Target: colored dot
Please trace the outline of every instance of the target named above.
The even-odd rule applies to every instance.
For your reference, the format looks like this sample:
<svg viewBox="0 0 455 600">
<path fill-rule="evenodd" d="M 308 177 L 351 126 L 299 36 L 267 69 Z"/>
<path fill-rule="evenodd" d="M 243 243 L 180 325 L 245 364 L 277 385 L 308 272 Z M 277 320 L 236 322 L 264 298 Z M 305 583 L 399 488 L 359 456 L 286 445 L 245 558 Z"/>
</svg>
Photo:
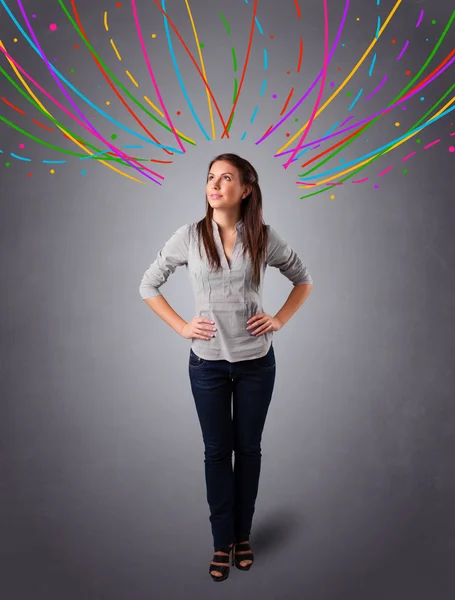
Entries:
<svg viewBox="0 0 455 600">
<path fill-rule="evenodd" d="M 406 174 L 408 172 L 407 169 L 403 169 L 403 173 Z"/>
<path fill-rule="evenodd" d="M 78 49 L 79 47 L 78 43 L 77 45 L 76 43 L 74 46 L 74 49 Z"/>
<path fill-rule="evenodd" d="M 111 139 L 114 140 L 118 137 L 117 136 L 115 133 L 111 135 Z"/>
<path fill-rule="evenodd" d="M 28 177 L 31 177 L 33 175 L 30 173 L 28 173 Z"/>
<path fill-rule="evenodd" d="M 24 144 L 22 142 L 19 146 L 20 148 L 24 148 Z"/>
<path fill-rule="evenodd" d="M 181 111 L 177 111 L 176 114 L 179 115 L 181 114 Z"/>
<path fill-rule="evenodd" d="M 426 38 L 427 43 L 429 40 L 429 38 Z"/>
<path fill-rule="evenodd" d="M 396 127 L 400 126 L 400 123 L 399 122 L 395 122 L 395 126 L 398 126 Z"/>
<path fill-rule="evenodd" d="M 423 101 L 424 99 L 423 95 L 421 98 L 420 96 L 420 100 Z"/>
<path fill-rule="evenodd" d="M 451 152 L 451 153 L 455 152 L 455 146 L 450 146 L 449 148 L 449 152 Z"/>
<path fill-rule="evenodd" d="M 376 185 L 374 187 L 375 189 L 379 189 L 377 188 L 380 186 Z"/>
<path fill-rule="evenodd" d="M 409 70 L 404 73 L 408 76 L 411 74 L 411 71 Z"/>
<path fill-rule="evenodd" d="M 81 173 L 82 175 L 86 175 L 86 171 L 84 170 L 82 170 Z"/>
<path fill-rule="evenodd" d="M 106 101 L 106 105 L 110 105 L 110 101 Z"/>
<path fill-rule="evenodd" d="M 348 97 L 352 95 L 352 92 L 346 92 L 346 96 Z"/>
<path fill-rule="evenodd" d="M 53 60 L 56 61 L 58 59 L 54 57 Z"/>
<path fill-rule="evenodd" d="M 436 20 L 432 20 L 431 22 L 432 24 L 436 24 Z"/>
<path fill-rule="evenodd" d="M 285 74 L 290 74 L 292 72 L 289 71 Z"/>
<path fill-rule="evenodd" d="M 336 69 L 339 71 L 342 69 L 339 67 Z"/>
<path fill-rule="evenodd" d="M 290 135 L 290 133 L 286 133 L 286 137 L 289 137 Z"/>
<path fill-rule="evenodd" d="M 342 43 L 342 47 L 346 46 L 344 45 L 346 44 Z"/>
<path fill-rule="evenodd" d="M 357 19 L 355 20 L 359 21 L 361 19 L 357 17 Z"/>
<path fill-rule="evenodd" d="M 18 42 L 18 38 L 14 38 L 13 40 L 14 42 Z"/>
<path fill-rule="evenodd" d="M 295 118 L 295 122 L 298 122 L 300 120 L 297 118 Z"/>
<path fill-rule="evenodd" d="M 396 40 L 394 39 L 392 39 L 392 44 L 395 44 L 396 42 Z"/>
<path fill-rule="evenodd" d="M 49 26 L 49 28 L 51 31 L 55 31 L 57 29 L 57 25 L 55 23 L 51 23 Z"/>
<path fill-rule="evenodd" d="M 277 94 L 273 94 L 272 97 L 272 98 L 276 99 L 277 98 Z"/>
<path fill-rule="evenodd" d="M 421 140 L 420 139 L 416 139 L 416 143 L 420 144 L 421 142 Z"/>
<path fill-rule="evenodd" d="M 270 39 L 274 39 L 274 35 L 270 35 Z"/>
<path fill-rule="evenodd" d="M 72 68 L 71 67 L 70 72 L 74 72 L 74 68 Z"/>
<path fill-rule="evenodd" d="M 116 5 L 117 8 L 120 8 L 122 6 L 121 2 L 117 2 Z"/>
<path fill-rule="evenodd" d="M 406 109 L 406 107 L 404 106 L 402 106 L 402 110 L 405 111 Z"/>
<path fill-rule="evenodd" d="M 335 85 L 334 82 L 331 82 L 330 85 L 332 87 Z"/>
<path fill-rule="evenodd" d="M 9 167 L 10 165 L 9 161 L 8 163 L 7 161 L 5 164 L 6 167 Z"/>
<path fill-rule="evenodd" d="M 204 48 L 204 43 L 200 43 L 199 46 L 200 44 L 200 48 Z"/>
<path fill-rule="evenodd" d="M 54 174 L 55 173 L 54 169 L 51 169 L 50 172 L 50 174 Z"/>
<path fill-rule="evenodd" d="M 335 197 L 336 196 L 332 195 L 330 197 L 331 200 L 335 199 Z"/>
<path fill-rule="evenodd" d="M 156 34 L 152 34 L 152 38 L 156 38 Z"/>
<path fill-rule="evenodd" d="M 36 14 L 32 14 L 32 18 L 36 18 Z"/>
</svg>

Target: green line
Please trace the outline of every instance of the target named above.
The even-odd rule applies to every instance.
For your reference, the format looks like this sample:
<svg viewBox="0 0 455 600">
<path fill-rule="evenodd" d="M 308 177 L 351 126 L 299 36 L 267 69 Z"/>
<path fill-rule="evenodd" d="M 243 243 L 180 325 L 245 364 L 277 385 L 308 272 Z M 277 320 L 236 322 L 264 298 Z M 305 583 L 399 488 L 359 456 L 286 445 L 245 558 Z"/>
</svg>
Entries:
<svg viewBox="0 0 455 600">
<path fill-rule="evenodd" d="M 426 61 L 419 71 L 409 83 L 387 106 L 387 108 L 401 98 L 406 92 L 420 76 L 435 54 L 442 42 L 455 17 L 455 12 L 454 10 L 440 38 Z M 309 170 L 299 175 L 299 177 L 303 177 L 313 172 L 332 158 L 353 142 L 358 136 L 366 132 L 381 116 L 381 115 L 372 120 L 366 127 L 347 142 L 336 150 L 325 159 Z M 379 158 L 388 150 L 384 148 L 377 156 L 372 158 L 364 165 L 357 170 L 350 174 L 344 179 L 340 180 L 340 183 L 353 176 L 353 175 L 369 165 L 370 163 Z M 406 133 L 416 127 L 413 125 L 408 129 Z M 309 196 L 305 196 L 301 198 L 308 197 Z M 319 192 L 310 195 L 314 195 Z"/>
<path fill-rule="evenodd" d="M 237 62 L 235 49 L 233 46 L 232 50 L 233 66 L 234 73 L 235 72 L 237 71 Z"/>
<path fill-rule="evenodd" d="M 167 125 L 162 122 L 145 108 L 125 87 L 115 76 L 94 50 L 91 44 L 86 40 L 78 26 L 69 13 L 62 0 L 57 0 L 70 21 L 85 44 L 93 53 L 105 70 L 130 99 L 157 123 L 171 133 L 173 133 L 172 129 Z M 177 132 L 175 132 L 180 138 L 193 145 L 196 146 L 196 143 L 184 138 Z"/>
<path fill-rule="evenodd" d="M 228 36 L 229 35 L 231 34 L 229 25 L 220 10 L 219 13 L 219 14 L 225 25 Z"/>
<path fill-rule="evenodd" d="M 234 105 L 237 92 L 238 82 L 237 78 L 234 78 L 234 90 L 232 102 Z"/>
<path fill-rule="evenodd" d="M 100 148 L 89 143 L 77 134 L 64 126 L 41 108 L 38 103 L 19 87 L 19 86 L 0 65 L 0 71 L 30 104 L 37 108 L 45 117 L 54 123 L 57 127 L 61 127 L 65 132 L 71 135 L 76 139 L 88 147 L 97 152 L 101 152 Z M 88 156 L 86 154 L 71 152 L 60 147 L 49 144 L 31 135 L 26 134 L 34 140 L 55 150 L 80 157 Z M 123 164 L 125 166 L 131 167 L 124 160 L 123 158 L 113 158 L 112 159 Z M 3 119 L 12 127 L 22 132 L 22 130 L 7 120 Z M 138 160 L 146 160 L 144 159 L 135 159 Z"/>
</svg>

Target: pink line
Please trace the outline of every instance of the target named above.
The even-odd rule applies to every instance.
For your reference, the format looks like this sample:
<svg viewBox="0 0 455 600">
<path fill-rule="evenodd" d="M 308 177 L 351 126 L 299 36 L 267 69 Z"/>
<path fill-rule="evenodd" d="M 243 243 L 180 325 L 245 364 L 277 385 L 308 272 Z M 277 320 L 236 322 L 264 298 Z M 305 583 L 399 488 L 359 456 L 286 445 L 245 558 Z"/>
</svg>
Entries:
<svg viewBox="0 0 455 600">
<path fill-rule="evenodd" d="M 396 59 L 397 61 L 400 60 L 400 59 L 404 53 L 409 44 L 409 40 L 407 40 L 404 45 L 403 49 L 402 50 Z"/>
<path fill-rule="evenodd" d="M 453 133 L 450 133 L 450 136 L 455 136 L 455 132 L 451 132 Z"/>
<path fill-rule="evenodd" d="M 299 149 L 300 149 L 310 130 L 313 122 L 323 94 L 327 71 L 328 63 L 328 23 L 327 4 L 327 0 L 324 0 L 324 23 L 325 27 L 324 36 L 324 61 L 322 78 L 319 93 L 309 122 L 297 146 L 284 166 L 285 170 L 293 160 Z"/>
<path fill-rule="evenodd" d="M 385 75 L 382 81 L 376 89 L 368 96 L 364 99 L 364 101 L 368 100 L 375 94 L 380 90 L 386 81 L 388 77 L 388 75 Z"/>
<path fill-rule="evenodd" d="M 411 153 L 406 156 L 402 159 L 402 162 L 404 162 L 417 153 L 415 151 Z"/>
<path fill-rule="evenodd" d="M 424 10 L 422 9 L 420 13 L 420 16 L 416 25 L 416 29 L 420 25 L 424 15 Z"/>
<path fill-rule="evenodd" d="M 131 0 L 132 8 L 136 26 L 138 38 L 143 52 L 145 61 L 161 106 L 170 126 L 181 149 L 185 153 L 186 151 L 174 127 L 170 117 L 165 106 L 158 87 L 147 53 L 144 41 L 142 36 L 138 17 L 136 9 L 135 0 Z"/>
<path fill-rule="evenodd" d="M 394 168 L 395 167 L 391 166 L 390 167 L 386 169 L 382 172 L 378 174 L 378 177 L 381 177 Z"/>
<path fill-rule="evenodd" d="M 437 140 L 436 140 L 432 142 L 425 146 L 424 147 L 425 150 L 438 143 L 442 140 L 439 139 Z"/>
<path fill-rule="evenodd" d="M 361 180 L 352 181 L 352 183 L 357 184 L 357 183 L 361 183 L 366 181 L 370 178 L 367 177 Z"/>
</svg>

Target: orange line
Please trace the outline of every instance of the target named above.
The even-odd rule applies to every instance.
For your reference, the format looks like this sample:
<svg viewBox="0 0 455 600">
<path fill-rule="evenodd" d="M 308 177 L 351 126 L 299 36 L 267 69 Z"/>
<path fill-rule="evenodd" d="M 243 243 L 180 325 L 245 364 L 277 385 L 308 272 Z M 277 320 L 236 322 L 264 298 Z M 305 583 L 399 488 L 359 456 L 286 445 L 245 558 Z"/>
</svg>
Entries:
<svg viewBox="0 0 455 600">
<path fill-rule="evenodd" d="M 303 41 L 301 36 L 300 39 L 300 47 L 298 64 L 297 68 L 297 72 L 300 72 L 301 62 L 302 62 L 303 48 Z"/>
<path fill-rule="evenodd" d="M 96 57 L 93 53 L 89 47 L 90 52 L 98 67 L 102 73 L 111 88 L 120 101 L 141 127 L 157 144 L 161 143 L 146 127 L 131 109 L 118 92 L 107 75 Z M 83 36 L 88 42 L 88 39 L 84 30 L 77 11 L 74 0 L 71 1 L 72 8 L 77 22 Z M 165 148 L 160 148 L 170 155 L 173 155 L 173 153 Z"/>
<path fill-rule="evenodd" d="M 280 116 L 283 114 L 286 109 L 294 91 L 294 88 L 292 88 L 288 96 L 281 112 L 280 111 Z"/>
<path fill-rule="evenodd" d="M 208 91 L 213 101 L 221 121 L 226 130 L 226 125 L 223 119 L 222 115 L 211 90 L 206 79 L 200 69 L 189 49 L 180 35 L 177 29 L 168 15 L 162 8 L 159 4 L 158 0 L 154 0 L 156 4 L 166 18 L 180 40 L 192 61 L 205 84 Z"/>
<path fill-rule="evenodd" d="M 235 101 L 228 119 L 227 123 L 230 123 L 238 101 L 239 100 L 240 92 L 242 88 L 243 82 L 245 75 L 249 57 L 252 41 L 255 25 L 255 20 L 258 0 L 255 0 L 254 5 L 252 23 L 250 31 L 250 37 L 248 45 L 246 57 L 241 79 L 237 92 Z M 227 126 L 225 126 L 221 139 L 223 138 L 225 134 L 229 137 L 227 130 Z"/>
<path fill-rule="evenodd" d="M 297 18 L 300 19 L 301 17 L 300 8 L 298 2 L 298 0 L 294 0 L 295 6 L 296 6 L 297 14 Z"/>
<path fill-rule="evenodd" d="M 8 105 L 15 110 L 23 115 L 25 115 L 25 112 L 15 106 L 3 97 L 0 98 Z"/>
<path fill-rule="evenodd" d="M 45 125 L 34 119 L 32 119 L 32 123 L 33 122 L 43 128 L 53 133 L 55 133 L 55 131 L 49 127 Z"/>
</svg>

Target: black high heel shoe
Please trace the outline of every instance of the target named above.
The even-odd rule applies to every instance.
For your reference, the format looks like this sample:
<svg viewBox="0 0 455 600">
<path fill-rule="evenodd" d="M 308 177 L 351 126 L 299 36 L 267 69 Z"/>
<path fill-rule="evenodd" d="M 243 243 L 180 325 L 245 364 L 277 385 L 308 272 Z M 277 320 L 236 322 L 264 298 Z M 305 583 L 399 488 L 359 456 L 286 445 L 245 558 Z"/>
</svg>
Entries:
<svg viewBox="0 0 455 600">
<path fill-rule="evenodd" d="M 229 564 L 230 555 L 232 555 L 232 565 L 234 565 L 234 544 L 229 545 L 231 546 L 225 547 L 221 547 L 215 548 L 215 553 L 214 553 L 212 562 L 209 568 L 209 572 L 211 576 L 214 581 L 223 581 L 227 579 L 229 575 L 230 571 L 230 566 L 226 566 L 226 564 L 213 564 L 216 563 L 225 563 Z M 213 575 L 212 572 L 214 571 L 221 572 L 222 576 Z M 216 554 L 217 551 L 225 552 L 227 554 L 220 555 Z"/>
<path fill-rule="evenodd" d="M 251 550 L 248 540 L 244 542 L 236 542 L 234 549 L 234 558 L 236 567 L 241 570 L 248 571 L 252 565 L 254 561 L 254 556 Z M 242 566 L 240 563 L 247 560 L 251 560 L 252 562 L 245 566 Z M 243 551 L 246 553 L 238 553 Z M 250 550 L 250 552 L 246 552 L 246 551 Z"/>
</svg>

